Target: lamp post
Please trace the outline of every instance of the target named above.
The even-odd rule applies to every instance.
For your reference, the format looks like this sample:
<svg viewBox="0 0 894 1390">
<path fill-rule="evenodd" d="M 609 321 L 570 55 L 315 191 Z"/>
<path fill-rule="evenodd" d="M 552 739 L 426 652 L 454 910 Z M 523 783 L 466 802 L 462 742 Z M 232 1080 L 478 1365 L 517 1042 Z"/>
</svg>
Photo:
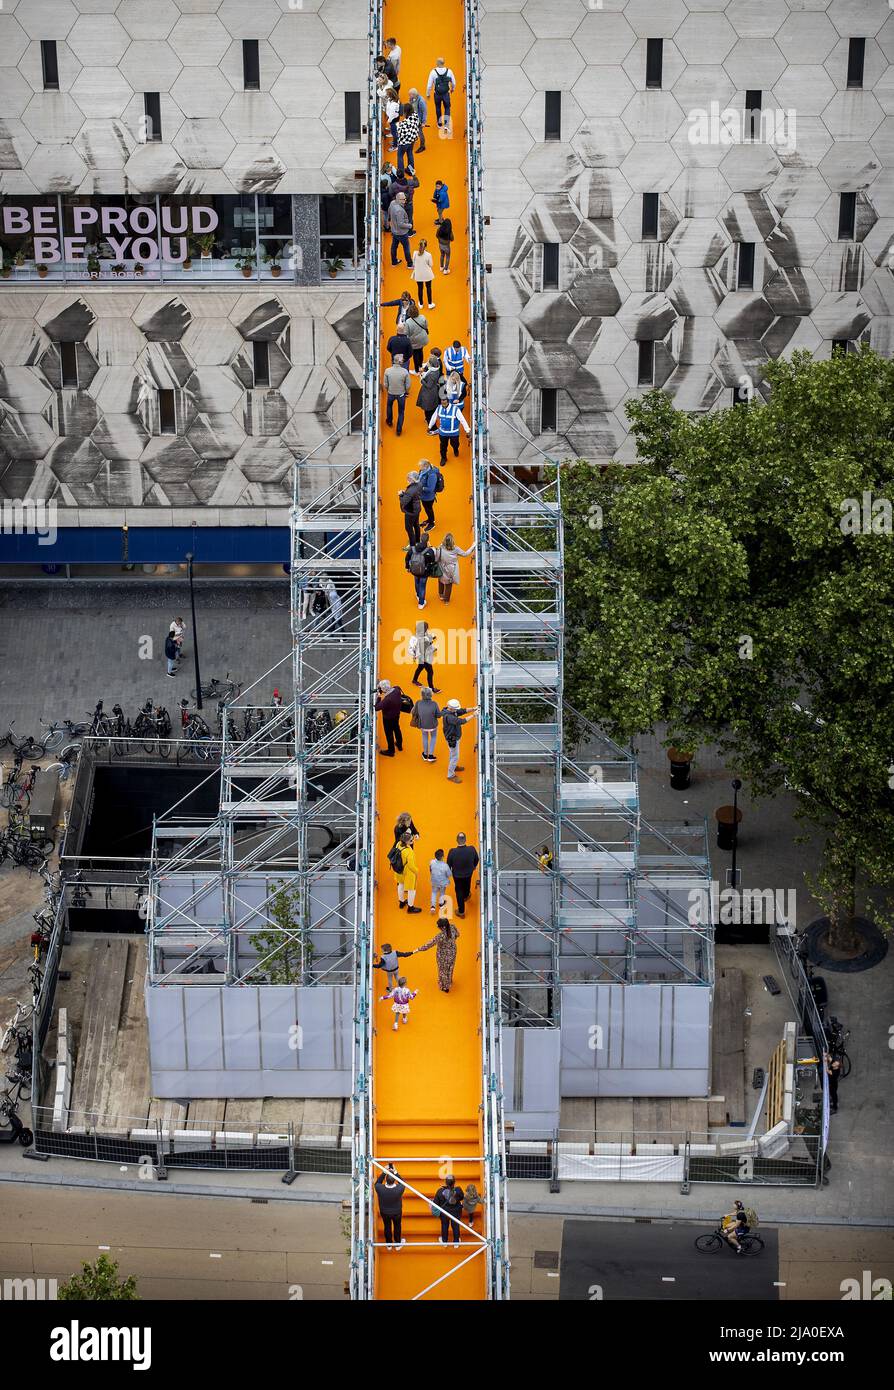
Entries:
<svg viewBox="0 0 894 1390">
<path fill-rule="evenodd" d="M 203 709 L 196 621 L 193 575 L 193 552 L 188 552 L 185 557 L 187 565 L 190 594 L 190 598 L 193 638 L 195 676 L 196 682 L 196 708 L 199 710 Z"/>
<path fill-rule="evenodd" d="M 733 800 L 732 852 L 731 867 L 731 884 L 734 888 L 738 888 L 736 863 L 737 851 L 738 825 L 738 815 L 737 800 L 738 792 L 742 786 L 741 780 L 737 778 L 732 780 L 732 786 L 734 795 Z"/>
</svg>

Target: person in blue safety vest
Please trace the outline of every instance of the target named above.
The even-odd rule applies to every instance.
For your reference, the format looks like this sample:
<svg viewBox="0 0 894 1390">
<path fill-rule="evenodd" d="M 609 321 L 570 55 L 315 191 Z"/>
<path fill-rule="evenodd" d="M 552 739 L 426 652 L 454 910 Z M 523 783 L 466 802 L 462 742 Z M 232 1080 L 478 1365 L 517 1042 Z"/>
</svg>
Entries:
<svg viewBox="0 0 894 1390">
<path fill-rule="evenodd" d="M 464 375 L 464 367 L 467 362 L 471 365 L 472 360 L 468 351 L 458 340 L 454 340 L 453 344 L 445 349 L 443 361 L 447 372 L 456 372 L 460 375 Z"/>
<path fill-rule="evenodd" d="M 440 452 L 440 464 L 445 464 L 447 457 L 448 443 L 452 444 L 454 455 L 458 457 L 460 428 L 469 436 L 470 432 L 469 426 L 464 417 L 460 403 L 455 401 L 441 403 L 430 417 L 428 432 L 439 434 Z"/>
</svg>

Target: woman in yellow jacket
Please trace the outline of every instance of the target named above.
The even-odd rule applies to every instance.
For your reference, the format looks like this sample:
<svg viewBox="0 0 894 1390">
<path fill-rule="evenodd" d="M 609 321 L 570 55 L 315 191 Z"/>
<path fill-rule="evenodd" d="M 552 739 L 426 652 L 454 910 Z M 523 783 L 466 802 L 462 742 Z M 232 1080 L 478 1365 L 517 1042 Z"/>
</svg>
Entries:
<svg viewBox="0 0 894 1390">
<path fill-rule="evenodd" d="M 408 830 L 403 833 L 399 846 L 402 866 L 402 872 L 396 875 L 397 881 L 398 905 L 400 909 L 406 908 L 409 914 L 418 913 L 422 910 L 415 906 L 417 875 L 417 863 L 413 846 L 413 832 Z"/>
</svg>

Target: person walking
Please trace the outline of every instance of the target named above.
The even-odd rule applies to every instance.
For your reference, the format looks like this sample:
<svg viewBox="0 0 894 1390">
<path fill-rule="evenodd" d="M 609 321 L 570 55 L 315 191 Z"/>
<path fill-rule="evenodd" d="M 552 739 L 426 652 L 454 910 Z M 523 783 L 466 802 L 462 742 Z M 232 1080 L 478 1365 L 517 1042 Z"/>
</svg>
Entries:
<svg viewBox="0 0 894 1390">
<path fill-rule="evenodd" d="M 448 68 L 443 57 L 439 57 L 429 75 L 426 87 L 426 97 L 434 96 L 436 119 L 439 130 L 451 134 L 451 96 L 456 87 L 456 80 L 452 70 Z"/>
<path fill-rule="evenodd" d="M 439 435 L 440 461 L 442 465 L 447 461 L 448 445 L 452 446 L 454 455 L 458 458 L 460 429 L 464 430 L 467 436 L 470 435 L 470 428 L 466 421 L 459 403 L 455 401 L 451 403 L 442 403 L 433 413 L 429 421 L 428 433 Z"/>
<path fill-rule="evenodd" d="M 419 304 L 422 305 L 423 299 L 427 298 L 428 307 L 432 309 L 436 307 L 432 295 L 432 284 L 434 276 L 432 257 L 427 248 L 427 243 L 425 239 L 421 239 L 417 249 L 413 255 L 413 264 L 412 277 L 418 287 Z"/>
<path fill-rule="evenodd" d="M 441 992 L 449 993 L 452 984 L 457 952 L 456 943 L 460 934 L 455 925 L 446 918 L 440 918 L 437 922 L 437 934 L 428 942 L 416 948 L 415 954 L 435 948 L 438 974 L 438 985 Z"/>
<path fill-rule="evenodd" d="M 393 1031 L 399 1031 L 399 1023 L 408 1024 L 410 1012 L 409 1008 L 410 1002 L 418 995 L 418 990 L 411 991 L 408 987 L 406 977 L 399 977 L 397 986 L 390 995 L 382 997 L 391 1000 L 394 1017 Z"/>
<path fill-rule="evenodd" d="M 461 737 L 463 725 L 477 716 L 477 710 L 472 710 L 462 707 L 458 700 L 452 699 L 447 702 L 441 718 L 443 734 L 449 750 L 447 778 L 451 781 L 460 785 L 461 779 L 455 774 L 465 770 L 459 763 Z"/>
<path fill-rule="evenodd" d="M 419 122 L 420 128 L 420 142 L 416 153 L 422 153 L 426 150 L 425 137 L 425 128 L 427 123 L 428 109 L 428 104 L 425 98 L 420 94 L 416 88 L 411 88 L 408 93 L 408 100 Z"/>
<path fill-rule="evenodd" d="M 472 877 L 479 863 L 479 855 L 474 846 L 469 845 L 465 834 L 461 832 L 457 836 L 457 845 L 448 852 L 447 861 L 452 873 L 456 900 L 456 915 L 462 919 L 465 915 L 465 905 L 471 894 Z"/>
<path fill-rule="evenodd" d="M 374 707 L 375 711 L 381 713 L 383 728 L 387 747 L 377 749 L 384 756 L 394 757 L 396 747 L 397 751 L 403 750 L 400 716 L 402 711 L 403 692 L 399 686 L 393 686 L 389 680 L 383 679 L 377 684 L 377 695 Z"/>
<path fill-rule="evenodd" d="M 470 1182 L 466 1185 L 463 1203 L 463 1215 L 467 1226 L 473 1226 L 477 1210 L 481 1202 L 481 1199 L 475 1184 Z"/>
<path fill-rule="evenodd" d="M 374 962 L 373 968 L 386 970 L 386 992 L 390 993 L 394 988 L 399 974 L 399 958 L 406 958 L 415 953 L 411 950 L 402 952 L 393 947 L 388 943 L 383 943 L 379 960 Z"/>
<path fill-rule="evenodd" d="M 397 881 L 398 908 L 407 910 L 409 915 L 420 913 L 421 909 L 415 906 L 416 890 L 418 871 L 413 842 L 413 833 L 406 829 L 391 855 L 397 854 L 392 865 Z M 395 869 L 398 857 L 401 865 L 400 873 Z"/>
<path fill-rule="evenodd" d="M 175 638 L 173 625 L 167 635 L 165 641 L 164 650 L 167 663 L 167 676 L 172 678 L 176 676 L 180 649 Z"/>
<path fill-rule="evenodd" d="M 435 206 L 435 225 L 439 227 L 450 204 L 448 185 L 438 178 L 435 182 L 433 195 L 431 201 Z"/>
<path fill-rule="evenodd" d="M 392 359 L 392 365 L 398 356 L 402 359 L 402 365 L 406 366 L 411 356 L 411 347 L 409 338 L 404 328 L 395 331 L 387 341 L 386 347 Z"/>
<path fill-rule="evenodd" d="M 842 1069 L 842 1063 L 840 1058 L 825 1051 L 823 1058 L 825 1071 L 828 1081 L 830 1112 L 834 1115 L 838 1110 L 838 1087 Z"/>
<path fill-rule="evenodd" d="M 396 38 L 390 37 L 385 39 L 385 52 L 387 59 L 390 61 L 399 79 L 401 69 L 402 49 L 398 44 Z"/>
<path fill-rule="evenodd" d="M 458 402 L 461 407 L 466 397 L 467 385 L 464 377 L 454 371 L 447 375 L 444 384 L 444 397 L 447 404 Z"/>
<path fill-rule="evenodd" d="M 435 527 L 434 503 L 436 496 L 444 491 L 445 483 L 444 476 L 440 469 L 427 460 L 421 460 L 418 472 L 418 482 L 421 493 L 421 504 L 426 516 L 426 520 L 423 529 L 430 532 Z"/>
<path fill-rule="evenodd" d="M 414 304 L 405 321 L 404 330 L 409 338 L 412 350 L 414 373 L 420 373 L 423 365 L 424 348 L 429 344 L 429 331 L 428 322 L 423 314 L 421 305 Z"/>
<path fill-rule="evenodd" d="M 455 1176 L 449 1175 L 436 1193 L 433 1200 L 434 1206 L 433 1214 L 439 1217 L 441 1225 L 440 1245 L 449 1244 L 448 1233 L 452 1231 L 454 1244 L 460 1244 L 460 1221 L 464 1196 L 463 1187 L 457 1186 Z"/>
<path fill-rule="evenodd" d="M 474 542 L 467 549 L 457 548 L 453 533 L 447 533 L 441 545 L 435 549 L 436 563 L 439 570 L 438 587 L 439 596 L 442 602 L 449 603 L 454 585 L 459 584 L 459 558 L 471 555 L 475 548 Z"/>
<path fill-rule="evenodd" d="M 396 326 L 398 331 L 403 330 L 408 315 L 415 306 L 415 300 L 409 291 L 403 291 L 399 299 L 382 302 L 381 307 L 396 307 L 397 311 L 396 318 Z"/>
<path fill-rule="evenodd" d="M 451 248 L 454 236 L 451 218 L 442 218 L 437 227 L 437 239 L 440 255 L 440 270 L 442 275 L 450 275 Z"/>
<path fill-rule="evenodd" d="M 398 815 L 394 829 L 394 841 L 396 845 L 407 831 L 409 831 L 414 842 L 421 838 L 421 833 L 415 825 L 411 813 L 405 810 Z"/>
<path fill-rule="evenodd" d="M 402 433 L 407 399 L 411 383 L 410 374 L 404 365 L 403 358 L 398 354 L 391 366 L 385 369 L 383 385 L 387 399 L 385 423 L 387 427 L 392 427 L 393 419 L 393 408 L 397 406 L 397 419 L 396 434 L 399 438 Z"/>
<path fill-rule="evenodd" d="M 325 576 L 322 581 L 321 587 L 327 601 L 329 609 L 328 614 L 328 625 L 333 632 L 341 632 L 343 623 L 343 602 L 335 584 L 331 577 Z"/>
<path fill-rule="evenodd" d="M 421 541 L 421 531 L 419 520 L 422 508 L 422 491 L 418 479 L 418 473 L 413 469 L 407 476 L 407 486 L 398 495 L 406 533 L 411 549 Z"/>
<path fill-rule="evenodd" d="M 412 270 L 412 258 L 409 237 L 412 229 L 412 225 L 406 209 L 406 194 L 398 193 L 390 204 L 388 210 L 388 228 L 391 233 L 392 240 L 391 249 L 391 264 L 396 267 L 399 263 L 397 250 L 402 248 L 407 267 Z"/>
<path fill-rule="evenodd" d="M 440 707 L 433 698 L 433 690 L 429 687 L 422 687 L 419 700 L 415 703 L 411 717 L 411 726 L 419 729 L 422 737 L 422 760 L 428 762 L 435 762 L 434 750 L 437 737 L 438 723 L 441 713 Z"/>
<path fill-rule="evenodd" d="M 387 1170 L 379 1175 L 375 1183 L 375 1189 L 378 1201 L 379 1213 L 383 1223 L 386 1250 L 398 1250 L 407 1242 L 402 1236 L 402 1204 L 405 1187 L 395 1169 L 393 1164 L 388 1164 Z"/>
<path fill-rule="evenodd" d="M 441 909 L 445 908 L 447 903 L 446 892 L 451 880 L 451 871 L 445 860 L 444 850 L 439 848 L 435 851 L 435 855 L 429 865 L 431 888 L 431 902 L 430 911 L 433 915 L 437 907 Z"/>
<path fill-rule="evenodd" d="M 440 394 L 442 386 L 445 380 L 442 370 L 440 356 L 436 357 L 432 353 L 420 376 L 420 383 L 416 401 L 417 407 L 422 411 L 427 429 L 430 416 L 440 403 L 441 398 Z"/>
<path fill-rule="evenodd" d="M 434 695 L 441 692 L 434 684 L 433 669 L 433 662 L 437 653 L 437 640 L 430 632 L 428 623 L 421 619 L 416 626 L 416 633 L 409 638 L 409 653 L 412 659 L 416 660 L 417 664 L 412 681 L 413 685 L 420 685 L 419 676 L 421 672 L 425 672 L 429 687 Z"/>
<path fill-rule="evenodd" d="M 428 558 L 435 553 L 431 550 L 427 536 L 417 543 L 410 546 L 405 555 L 405 568 L 413 578 L 415 591 L 419 610 L 426 608 L 426 591 L 428 579 L 431 575 L 431 566 L 433 561 Z"/>
<path fill-rule="evenodd" d="M 397 149 L 397 172 L 399 178 L 403 175 L 405 164 L 409 171 L 413 172 L 413 152 L 420 135 L 421 130 L 418 118 L 411 103 L 405 101 L 400 108 L 400 117 L 396 124 L 395 130 Z"/>
</svg>

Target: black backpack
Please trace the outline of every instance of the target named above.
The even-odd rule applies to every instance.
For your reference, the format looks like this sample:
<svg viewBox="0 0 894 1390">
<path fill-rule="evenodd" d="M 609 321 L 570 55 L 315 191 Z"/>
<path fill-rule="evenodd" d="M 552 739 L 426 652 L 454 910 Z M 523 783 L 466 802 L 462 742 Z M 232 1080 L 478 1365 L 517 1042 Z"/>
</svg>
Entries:
<svg viewBox="0 0 894 1390">
<path fill-rule="evenodd" d="M 444 712 L 442 719 L 442 727 L 445 741 L 449 747 L 454 748 L 459 741 L 462 725 L 459 714 L 453 710 Z"/>
<path fill-rule="evenodd" d="M 434 94 L 442 99 L 448 96 L 450 92 L 450 82 L 448 72 L 436 73 L 434 88 Z"/>
<path fill-rule="evenodd" d="M 444 475 L 438 469 L 438 474 L 436 486 L 436 495 L 444 491 L 445 484 Z"/>
<path fill-rule="evenodd" d="M 328 605 L 326 595 L 321 591 L 317 591 L 313 599 L 311 607 L 313 615 L 319 615 L 326 611 Z"/>
<path fill-rule="evenodd" d="M 434 549 L 430 547 L 425 550 L 422 557 L 424 565 L 424 572 L 427 576 L 431 577 L 434 573 L 438 563 L 438 558 Z"/>
<path fill-rule="evenodd" d="M 389 865 L 394 872 L 398 874 L 403 874 L 403 861 L 400 847 L 396 842 L 394 847 L 390 850 L 387 857 Z"/>
</svg>

